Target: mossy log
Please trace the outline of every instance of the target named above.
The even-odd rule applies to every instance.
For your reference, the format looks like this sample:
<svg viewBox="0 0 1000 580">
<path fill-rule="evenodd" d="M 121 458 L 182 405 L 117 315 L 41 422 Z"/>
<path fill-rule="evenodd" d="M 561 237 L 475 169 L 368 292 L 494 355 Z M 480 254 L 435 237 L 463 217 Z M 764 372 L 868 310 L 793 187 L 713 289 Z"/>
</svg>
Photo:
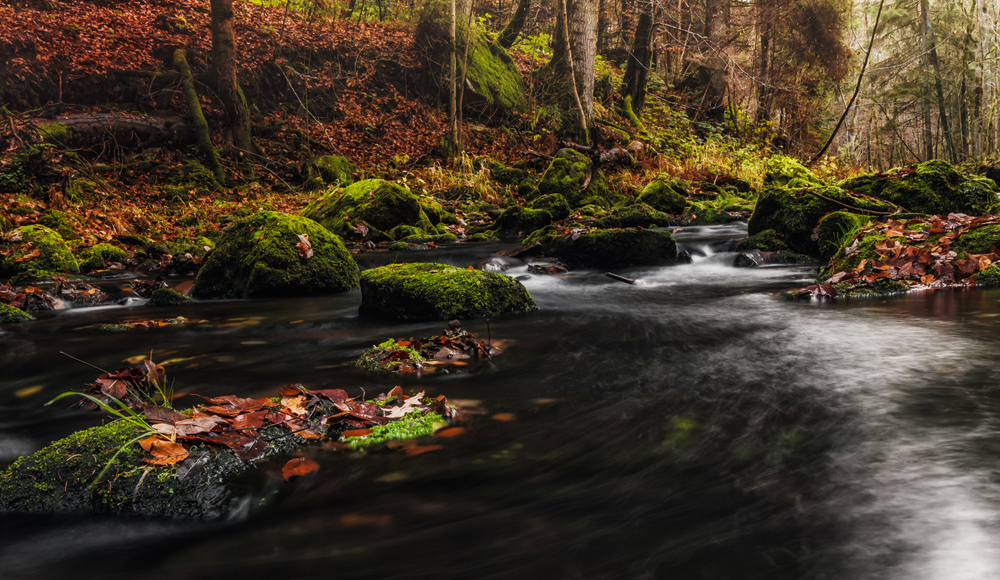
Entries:
<svg viewBox="0 0 1000 580">
<path fill-rule="evenodd" d="M 55 141 L 64 146 L 75 147 L 90 147 L 109 142 L 122 146 L 133 145 L 151 146 L 162 143 L 173 143 L 182 144 L 190 140 L 192 133 L 191 125 L 180 117 L 172 114 L 152 116 L 140 114 L 124 113 L 95 113 L 60 116 L 52 119 L 34 119 L 31 124 L 45 139 Z"/>
</svg>

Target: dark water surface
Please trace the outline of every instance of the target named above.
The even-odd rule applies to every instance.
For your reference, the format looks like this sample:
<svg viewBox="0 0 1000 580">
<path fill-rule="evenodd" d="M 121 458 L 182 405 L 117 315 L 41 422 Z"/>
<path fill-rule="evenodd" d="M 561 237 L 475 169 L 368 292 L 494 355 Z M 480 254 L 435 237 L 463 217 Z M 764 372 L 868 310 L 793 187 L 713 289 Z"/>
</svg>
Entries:
<svg viewBox="0 0 1000 580">
<path fill-rule="evenodd" d="M 493 365 L 480 371 L 400 380 L 365 376 L 350 365 L 363 350 L 388 338 L 440 332 L 442 323 L 396 324 L 358 318 L 359 292 L 326 298 L 202 303 L 178 309 L 103 308 L 66 311 L 0 330 L 0 467 L 98 418 L 41 407 L 51 396 L 94 380 L 97 372 L 58 355 L 61 350 L 108 369 L 153 350 L 182 394 L 267 396 L 286 383 L 370 393 L 397 385 L 447 396 L 480 413 L 466 414 L 467 434 L 440 441 L 445 449 L 413 457 L 389 452 L 354 455 L 316 449 L 307 453 L 322 465 L 322 473 L 281 486 L 273 479 L 284 458 L 261 465 L 258 483 L 286 494 L 269 508 L 236 512 L 229 521 L 207 524 L 106 517 L 0 516 L 0 578 L 451 578 L 972 579 L 1000 577 L 1000 384 L 996 367 L 1000 291 L 926 292 L 905 297 L 824 303 L 788 301 L 778 293 L 810 283 L 811 268 L 732 269 L 729 241 L 746 233 L 738 227 L 687 229 L 677 237 L 696 259 L 692 265 L 618 272 L 643 281 L 631 287 L 594 272 L 524 281 L 540 308 L 536 313 L 493 319 L 488 331 L 505 349 Z M 469 246 L 401 256 L 362 256 L 363 268 L 392 259 L 443 261 L 464 266 L 489 256 L 497 247 Z M 114 334 L 96 331 L 100 323 L 179 315 L 207 322 Z M 486 321 L 466 321 L 465 329 L 486 336 Z"/>
</svg>

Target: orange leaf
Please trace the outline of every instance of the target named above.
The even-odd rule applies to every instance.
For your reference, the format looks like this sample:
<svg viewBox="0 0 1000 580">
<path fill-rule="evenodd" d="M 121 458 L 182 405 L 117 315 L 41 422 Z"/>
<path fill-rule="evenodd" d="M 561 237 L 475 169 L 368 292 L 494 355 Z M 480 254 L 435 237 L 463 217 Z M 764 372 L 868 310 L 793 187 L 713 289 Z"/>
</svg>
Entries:
<svg viewBox="0 0 1000 580">
<path fill-rule="evenodd" d="M 373 431 L 370 429 L 359 429 L 355 430 L 350 430 L 342 432 L 342 436 L 346 438 L 349 437 L 357 437 L 369 435 Z"/>
<path fill-rule="evenodd" d="M 188 451 L 180 444 L 157 436 L 153 436 L 139 442 L 142 448 L 154 456 L 154 459 L 144 459 L 145 462 L 155 465 L 173 465 L 183 460 L 189 456 Z"/>
<path fill-rule="evenodd" d="M 436 437 L 446 438 L 458 436 L 464 434 L 467 430 L 463 427 L 450 427 L 439 430 L 435 434 Z"/>
<path fill-rule="evenodd" d="M 291 477 L 307 475 L 319 470 L 320 466 L 316 461 L 301 457 L 289 460 L 282 468 L 282 475 L 285 481 L 289 481 Z"/>
</svg>

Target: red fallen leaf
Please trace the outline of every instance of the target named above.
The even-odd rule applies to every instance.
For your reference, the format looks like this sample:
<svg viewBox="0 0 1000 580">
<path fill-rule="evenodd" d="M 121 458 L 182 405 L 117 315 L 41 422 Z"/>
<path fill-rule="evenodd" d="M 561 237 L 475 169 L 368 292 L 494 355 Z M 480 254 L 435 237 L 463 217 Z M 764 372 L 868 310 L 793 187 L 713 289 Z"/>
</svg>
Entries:
<svg viewBox="0 0 1000 580">
<path fill-rule="evenodd" d="M 335 402 L 349 399 L 348 393 L 341 389 L 326 389 L 322 390 L 310 391 L 310 394 L 320 397 L 323 397 Z"/>
<path fill-rule="evenodd" d="M 15 259 L 15 262 L 20 262 L 27 261 L 40 256 L 40 249 L 36 248 L 34 250 L 25 255 Z"/>
<path fill-rule="evenodd" d="M 296 234 L 300 240 L 296 247 L 300 258 L 305 259 L 309 259 L 314 255 L 311 244 L 309 241 L 308 234 Z"/>
<path fill-rule="evenodd" d="M 98 381 L 101 385 L 101 393 L 109 397 L 120 400 L 127 396 L 128 390 L 124 382 L 120 380 L 103 380 L 99 379 Z"/>
<path fill-rule="evenodd" d="M 261 428 L 266 417 L 267 417 L 268 411 L 261 410 L 249 413 L 243 413 L 235 417 L 232 422 L 233 428 L 243 430 L 249 430 Z"/>
<path fill-rule="evenodd" d="M 445 448 L 445 445 L 435 444 L 427 445 L 407 447 L 403 450 L 406 455 L 417 455 L 429 452 L 440 450 Z"/>
<path fill-rule="evenodd" d="M 320 466 L 317 462 L 309 459 L 300 457 L 289 460 L 282 468 L 282 475 L 285 481 L 289 481 L 293 477 L 307 475 L 319 470 Z"/>
<path fill-rule="evenodd" d="M 189 456 L 188 451 L 181 445 L 173 441 L 166 440 L 158 436 L 154 436 L 139 441 L 141 447 L 148 452 L 153 455 L 154 459 L 144 459 L 143 461 L 155 465 L 173 465 L 183 460 Z"/>
<path fill-rule="evenodd" d="M 516 421 L 516 416 L 512 413 L 498 413 L 490 417 L 494 420 L 505 422 Z"/>
<path fill-rule="evenodd" d="M 372 430 L 370 429 L 357 429 L 355 430 L 350 430 L 342 432 L 342 436 L 346 438 L 349 437 L 356 437 L 365 436 L 371 434 Z"/>
<path fill-rule="evenodd" d="M 467 429 L 463 427 L 449 427 L 437 431 L 434 435 L 441 438 L 448 438 L 458 436 L 466 433 Z"/>
<path fill-rule="evenodd" d="M 282 397 L 292 397 L 300 395 L 305 392 L 300 385 L 296 385 L 288 384 L 279 388 L 278 394 Z"/>
</svg>

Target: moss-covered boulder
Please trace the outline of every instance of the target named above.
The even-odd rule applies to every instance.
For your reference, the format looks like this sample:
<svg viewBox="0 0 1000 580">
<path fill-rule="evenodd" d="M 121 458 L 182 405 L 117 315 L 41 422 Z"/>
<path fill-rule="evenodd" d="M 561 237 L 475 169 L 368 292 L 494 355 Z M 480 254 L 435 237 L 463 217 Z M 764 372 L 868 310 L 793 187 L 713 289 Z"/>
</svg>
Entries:
<svg viewBox="0 0 1000 580">
<path fill-rule="evenodd" d="M 547 211 L 550 214 L 553 220 L 563 220 L 570 216 L 570 207 L 564 196 L 560 194 L 554 193 L 552 194 L 544 195 L 533 200 L 530 204 L 531 209 Z"/>
<path fill-rule="evenodd" d="M 311 159 L 304 164 L 302 171 L 307 187 L 314 189 L 319 189 L 333 185 L 349 185 L 354 182 L 353 175 L 357 170 L 356 165 L 343 156 L 323 155 Z"/>
<path fill-rule="evenodd" d="M 456 31 L 457 46 L 463 47 L 458 63 L 460 70 L 467 63 L 464 77 L 467 82 L 462 107 L 481 114 L 505 114 L 525 112 L 528 108 L 527 97 L 528 92 L 518 68 L 507 51 L 496 42 L 492 35 L 479 26 L 466 27 L 463 20 Z M 415 43 L 418 50 L 425 58 L 431 85 L 440 97 L 446 97 L 450 74 L 448 67 L 449 41 L 449 11 L 446 3 L 436 0 L 424 3 L 415 34 Z M 464 52 L 467 45 L 467 58 Z"/>
<path fill-rule="evenodd" d="M 1000 286 L 1000 267 L 996 264 L 992 264 L 975 275 L 974 278 L 978 286 Z"/>
<path fill-rule="evenodd" d="M 768 229 L 746 238 L 740 241 L 736 247 L 736 251 L 743 252 L 754 250 L 766 252 L 775 252 L 787 250 L 787 246 L 780 234 L 774 230 Z"/>
<path fill-rule="evenodd" d="M 173 289 L 164 287 L 154 291 L 148 304 L 151 306 L 174 306 L 187 304 L 192 302 L 191 298 L 180 293 Z"/>
<path fill-rule="evenodd" d="M 727 224 L 739 220 L 738 216 L 732 214 L 716 207 L 709 203 L 703 203 L 695 202 L 688 205 L 684 212 L 678 220 L 680 224 L 685 225 L 703 226 Z"/>
<path fill-rule="evenodd" d="M 1000 224 L 989 224 L 972 229 L 962 234 L 958 239 L 950 248 L 957 252 L 963 252 L 967 254 L 990 254 L 993 248 L 1000 248 Z"/>
<path fill-rule="evenodd" d="M 12 305 L 0 303 L 0 324 L 8 323 L 25 322 L 36 319 L 33 316 Z"/>
<path fill-rule="evenodd" d="M 81 270 L 86 271 L 103 269 L 114 263 L 124 264 L 128 257 L 127 253 L 122 249 L 107 243 L 99 243 L 84 252 L 80 264 Z"/>
<path fill-rule="evenodd" d="M 814 230 L 822 217 L 829 213 L 844 210 L 845 206 L 854 208 L 860 213 L 865 211 L 884 212 L 893 212 L 896 208 L 895 204 L 871 198 L 855 196 L 835 186 L 816 186 L 796 188 L 772 186 L 764 189 L 759 198 L 754 211 L 748 223 L 748 232 L 751 236 L 771 228 L 782 235 L 789 247 L 796 252 L 812 255 L 819 255 L 819 245 L 813 237 Z"/>
<path fill-rule="evenodd" d="M 345 291 L 358 286 L 358 267 L 338 237 L 311 220 L 303 217 L 267 211 L 262 211 L 236 222 L 226 230 L 198 273 L 192 293 L 196 297 L 211 298 L 254 298 L 327 294 Z"/>
<path fill-rule="evenodd" d="M 39 216 L 37 223 L 45 226 L 57 232 L 65 240 L 76 240 L 80 239 L 80 235 L 75 231 L 74 227 L 76 220 L 71 218 L 65 213 L 59 210 L 49 209 Z"/>
<path fill-rule="evenodd" d="M 843 211 L 837 211 L 826 215 L 820 221 L 817 228 L 817 240 L 819 256 L 825 259 L 833 257 L 839 249 L 849 242 L 856 232 L 862 228 L 869 220 L 869 218 Z"/>
<path fill-rule="evenodd" d="M 521 283 L 513 278 L 498 273 L 466 269 L 435 263 L 398 263 L 364 271 L 361 275 L 362 302 L 359 311 L 362 315 L 409 320 L 445 320 L 484 317 L 513 312 L 535 310 L 535 305 L 530 295 Z"/>
<path fill-rule="evenodd" d="M 962 175 L 954 166 L 942 160 L 931 160 L 909 167 L 896 169 L 884 174 L 860 176 L 841 183 L 843 189 L 883 199 L 904 208 L 909 212 L 937 215 L 946 215 L 953 212 L 980 215 L 986 212 L 997 200 L 997 186 L 993 181 L 983 177 Z"/>
<path fill-rule="evenodd" d="M 656 180 L 648 184 L 642 191 L 636 201 L 651 206 L 659 211 L 674 215 L 683 213 L 689 203 L 685 196 L 687 192 L 683 182 L 676 180 Z"/>
<path fill-rule="evenodd" d="M 41 225 L 31 225 L 18 228 L 0 237 L 0 280 L 19 276 L 19 279 L 42 278 L 58 273 L 78 273 L 80 269 L 77 261 L 67 244 L 59 234 L 51 229 Z"/>
<path fill-rule="evenodd" d="M 521 238 L 551 223 L 553 219 L 552 215 L 547 211 L 539 209 L 531 209 L 519 206 L 513 206 L 506 209 L 495 221 L 492 229 L 499 238 Z"/>
<path fill-rule="evenodd" d="M 671 216 L 645 203 L 637 203 L 615 208 L 609 216 L 597 219 L 595 223 L 602 228 L 630 228 L 641 227 L 646 228 L 660 226 L 665 226 L 671 223 Z"/>
<path fill-rule="evenodd" d="M 676 261 L 677 251 L 676 242 L 669 232 L 657 230 L 635 229 L 605 229 L 586 232 L 572 232 L 550 231 L 538 240 L 547 256 L 557 257 L 572 268 L 603 268 L 607 269 L 637 266 L 655 266 L 672 264 Z"/>
<path fill-rule="evenodd" d="M 429 217 L 422 210 L 419 199 L 405 187 L 394 183 L 379 179 L 371 179 L 355 183 L 344 189 L 332 189 L 310 204 L 303 210 L 302 215 L 319 223 L 328 230 L 344 238 L 349 238 L 357 235 L 378 241 L 391 239 L 386 232 L 399 225 L 419 226 L 422 219 L 429 223 Z M 361 222 L 368 231 L 358 235 L 358 226 Z"/>
<path fill-rule="evenodd" d="M 611 191 L 603 174 L 599 169 L 593 170 L 590 183 L 583 189 L 590 161 L 584 154 L 572 149 L 565 148 L 558 151 L 539 181 L 537 188 L 540 195 L 562 194 L 571 208 L 575 209 L 589 204 L 593 204 L 609 208 L 621 201 L 622 196 Z"/>
</svg>

